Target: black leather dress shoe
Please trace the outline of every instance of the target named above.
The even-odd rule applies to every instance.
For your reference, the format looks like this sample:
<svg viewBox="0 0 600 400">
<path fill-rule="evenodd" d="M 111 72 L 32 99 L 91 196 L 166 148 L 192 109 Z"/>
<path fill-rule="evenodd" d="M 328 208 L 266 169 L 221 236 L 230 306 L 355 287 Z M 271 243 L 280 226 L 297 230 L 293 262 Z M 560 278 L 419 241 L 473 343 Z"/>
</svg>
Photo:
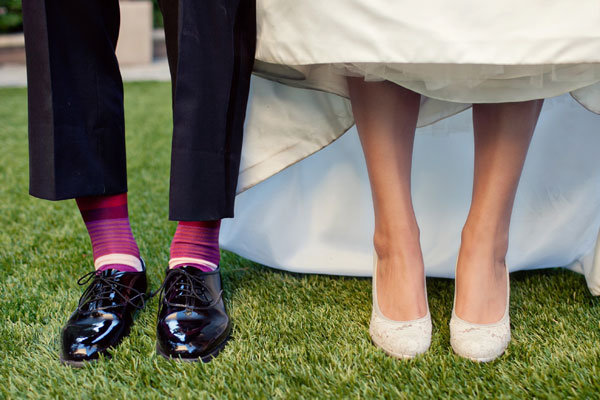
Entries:
<svg viewBox="0 0 600 400">
<path fill-rule="evenodd" d="M 222 290 L 220 274 L 220 268 L 211 272 L 205 272 L 190 266 L 168 270 L 161 291 L 157 329 L 157 352 L 167 358 L 176 358 L 185 361 L 199 361 L 208 362 L 218 354 L 225 346 L 230 336 L 231 326 L 222 297 Z"/>
<path fill-rule="evenodd" d="M 81 298 L 78 306 L 71 316 L 62 332 L 62 350 L 61 361 L 66 364 L 77 367 L 83 366 L 85 362 L 96 360 L 102 354 L 109 356 L 108 349 L 117 345 L 123 338 L 129 334 L 136 312 L 142 309 L 145 304 L 146 298 L 147 283 L 145 267 L 142 261 L 143 272 L 120 272 L 116 270 L 107 270 L 100 272 L 93 271 L 81 277 L 77 283 L 84 285 L 91 281 Z"/>
</svg>

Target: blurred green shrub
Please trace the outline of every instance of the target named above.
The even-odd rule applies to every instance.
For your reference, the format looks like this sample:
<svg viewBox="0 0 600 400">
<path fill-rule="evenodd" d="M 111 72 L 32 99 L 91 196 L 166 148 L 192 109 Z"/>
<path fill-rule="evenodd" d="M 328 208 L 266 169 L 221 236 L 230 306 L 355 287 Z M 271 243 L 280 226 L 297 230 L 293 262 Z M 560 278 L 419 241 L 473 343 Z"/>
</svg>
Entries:
<svg viewBox="0 0 600 400">
<path fill-rule="evenodd" d="M 0 33 L 5 33 L 22 31 L 22 13 L 21 0 L 0 0 Z"/>
<path fill-rule="evenodd" d="M 163 19 L 162 15 L 158 6 L 157 0 L 153 0 L 154 6 L 154 11 L 153 15 L 154 27 L 163 27 Z"/>
</svg>

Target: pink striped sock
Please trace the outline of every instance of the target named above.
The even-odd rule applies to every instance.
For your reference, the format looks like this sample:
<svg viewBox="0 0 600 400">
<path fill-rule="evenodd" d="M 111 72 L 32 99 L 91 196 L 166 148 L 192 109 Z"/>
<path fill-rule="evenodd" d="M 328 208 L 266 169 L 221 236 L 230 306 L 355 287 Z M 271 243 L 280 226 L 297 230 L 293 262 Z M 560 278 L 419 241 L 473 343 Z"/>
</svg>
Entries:
<svg viewBox="0 0 600 400">
<path fill-rule="evenodd" d="M 198 268 L 204 271 L 211 271 L 217 268 L 220 260 L 219 243 L 220 220 L 215 221 L 185 222 L 179 222 L 171 245 L 169 267 L 174 268 L 185 266 L 190 266 Z"/>
<path fill-rule="evenodd" d="M 88 231 L 92 244 L 95 268 L 97 270 L 114 269 L 125 272 L 131 272 L 142 271 L 139 250 L 131 229 L 128 216 L 127 199 L 127 193 L 117 195 L 77 198 L 76 201 Z"/>
</svg>

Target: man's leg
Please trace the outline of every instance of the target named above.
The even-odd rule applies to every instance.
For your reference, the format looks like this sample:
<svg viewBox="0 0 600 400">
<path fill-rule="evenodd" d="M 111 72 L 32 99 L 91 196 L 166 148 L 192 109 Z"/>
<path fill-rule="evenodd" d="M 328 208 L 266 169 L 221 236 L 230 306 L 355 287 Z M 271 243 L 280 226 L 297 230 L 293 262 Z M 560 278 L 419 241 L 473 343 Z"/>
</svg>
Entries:
<svg viewBox="0 0 600 400">
<path fill-rule="evenodd" d="M 127 191 L 126 176 L 123 101 L 122 83 L 114 51 L 119 29 L 119 9 L 117 0 L 96 0 L 88 1 L 68 0 L 48 2 L 41 0 L 23 0 L 25 24 L 29 93 L 30 169 L 30 190 L 32 195 L 49 200 L 58 200 L 86 196 L 119 194 Z"/>
<path fill-rule="evenodd" d="M 173 86 L 174 133 L 172 155 L 170 209 L 170 218 L 179 222 L 171 247 L 170 271 L 165 280 L 165 299 L 171 303 L 177 303 L 169 296 L 177 296 L 168 289 L 180 286 L 180 282 L 202 282 L 204 297 L 195 299 L 192 307 L 212 307 L 211 312 L 201 315 L 194 321 L 186 320 L 186 326 L 177 325 L 178 332 L 190 332 L 174 340 L 172 321 L 180 310 L 164 302 L 159 315 L 158 336 L 159 352 L 166 356 L 208 360 L 222 348 L 229 335 L 230 323 L 220 296 L 221 291 L 218 242 L 220 219 L 232 216 L 239 167 L 243 129 L 256 41 L 255 0 L 227 0 L 208 2 L 162 0 L 161 5 L 165 19 L 165 28 Z"/>
<path fill-rule="evenodd" d="M 146 279 L 136 242 L 132 235 L 127 213 L 125 148 L 122 83 L 115 52 L 119 28 L 119 6 L 117 0 L 65 0 L 58 2 L 39 0 L 23 0 L 28 73 L 30 161 L 30 193 L 37 197 L 53 200 L 76 198 L 92 242 L 97 273 L 90 274 L 91 286 L 85 293 L 63 332 L 63 361 L 75 365 L 96 358 L 110 346 L 117 344 L 130 329 L 132 310 L 140 306 L 142 294 L 146 291 Z"/>
<path fill-rule="evenodd" d="M 174 107 L 174 133 L 172 155 L 170 201 L 170 220 L 182 221 L 215 220 L 233 216 L 233 206 L 238 176 L 243 127 L 254 55 L 256 36 L 255 0 L 222 0 L 206 2 L 199 2 L 192 0 L 180 0 L 177 18 L 177 44 L 171 46 L 178 49 L 175 76 Z M 162 3 L 174 4 L 174 0 L 167 0 Z M 165 24 L 174 22 L 166 18 Z"/>
</svg>

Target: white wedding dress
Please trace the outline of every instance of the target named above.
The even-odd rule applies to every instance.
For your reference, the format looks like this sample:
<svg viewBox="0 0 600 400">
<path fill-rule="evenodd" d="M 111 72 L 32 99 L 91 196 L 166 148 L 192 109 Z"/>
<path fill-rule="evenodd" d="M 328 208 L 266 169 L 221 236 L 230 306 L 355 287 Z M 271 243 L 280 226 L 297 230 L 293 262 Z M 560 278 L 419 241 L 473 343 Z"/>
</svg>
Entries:
<svg viewBox="0 0 600 400">
<path fill-rule="evenodd" d="M 600 254 L 595 257 L 600 220 L 600 105 L 600 1 L 581 0 L 576 3 L 555 0 L 505 0 L 473 10 L 472 0 L 431 0 L 420 2 L 377 0 L 305 0 L 298 2 L 279 0 L 258 0 L 258 49 L 244 144 L 235 219 L 223 222 L 221 246 L 262 264 L 297 272 L 369 276 L 371 272 L 373 217 L 368 178 L 347 95 L 345 75 L 363 76 L 368 80 L 390 80 L 423 95 L 413 165 L 413 195 L 428 276 L 452 277 L 461 233 L 470 202 L 473 167 L 473 142 L 470 104 L 476 102 L 503 102 L 547 98 L 534 137 L 518 191 L 512 221 L 508 262 L 511 270 L 566 266 L 585 274 L 591 292 L 600 295 Z"/>
</svg>

